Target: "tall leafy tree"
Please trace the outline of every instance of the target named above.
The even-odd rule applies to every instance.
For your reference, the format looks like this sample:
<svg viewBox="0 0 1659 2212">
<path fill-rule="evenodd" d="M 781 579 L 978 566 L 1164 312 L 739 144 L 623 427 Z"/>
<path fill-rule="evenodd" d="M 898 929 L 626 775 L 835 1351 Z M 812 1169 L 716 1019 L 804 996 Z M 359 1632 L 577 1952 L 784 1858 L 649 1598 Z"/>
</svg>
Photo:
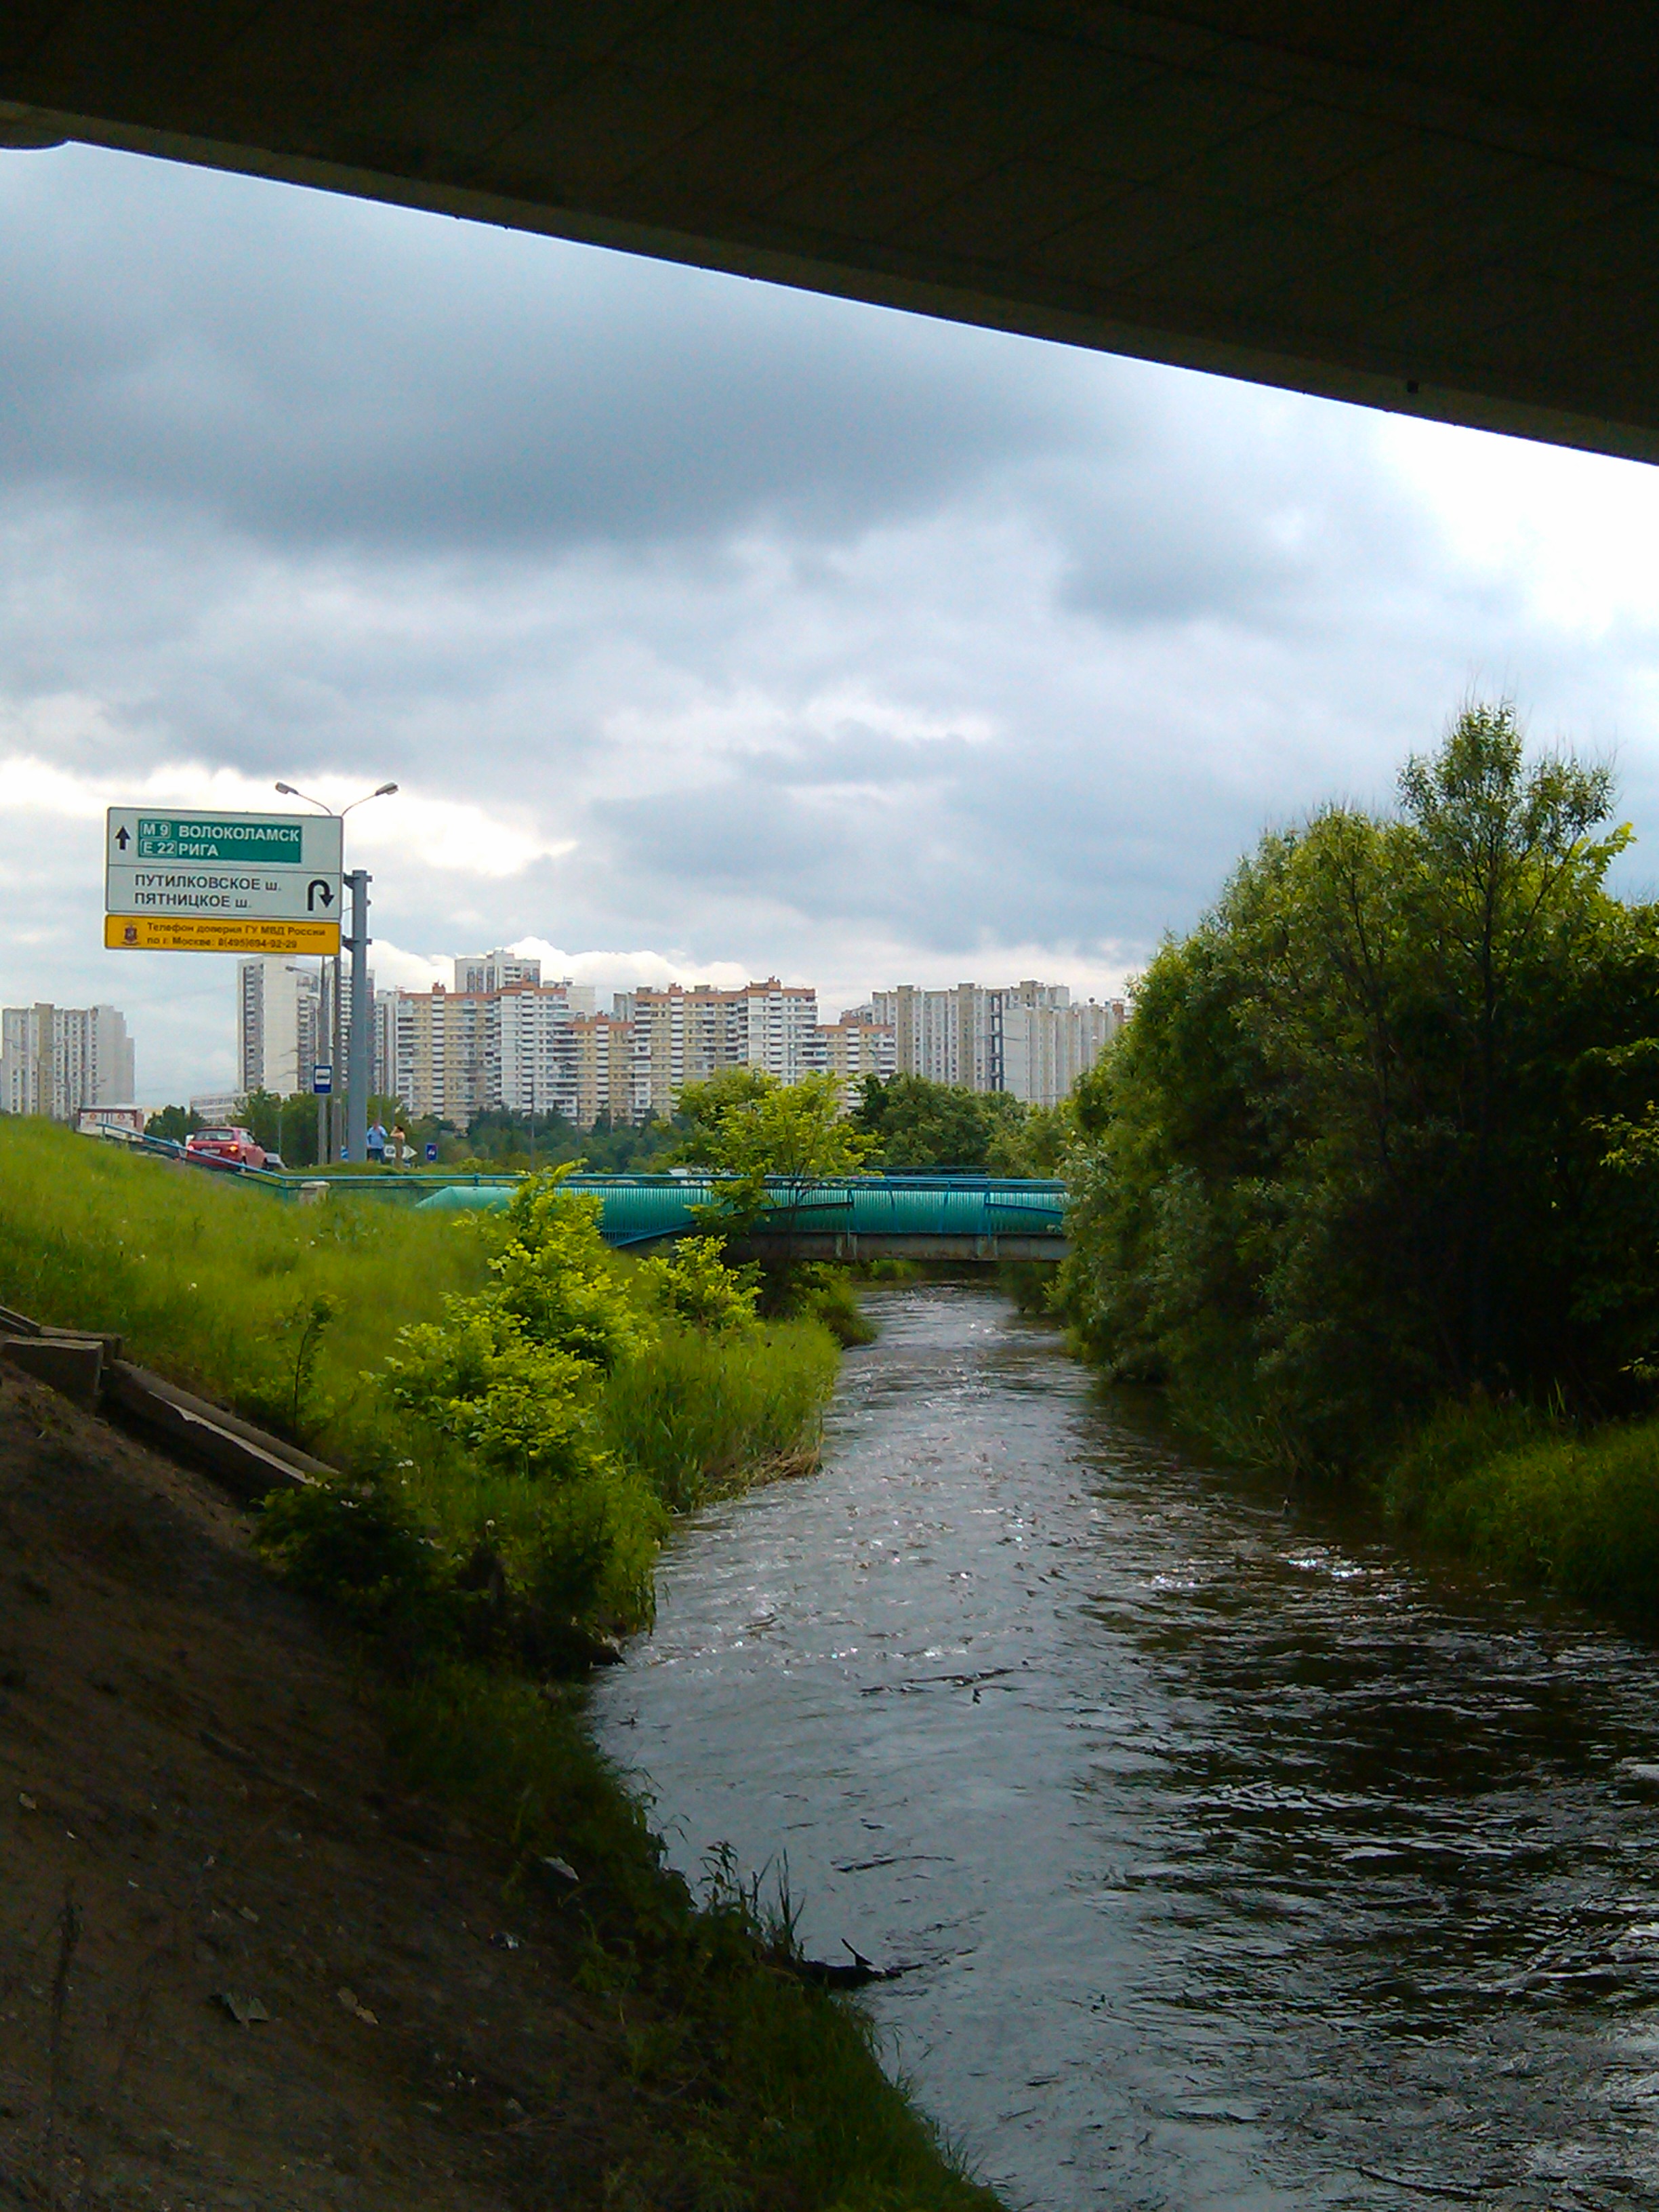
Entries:
<svg viewBox="0 0 1659 2212">
<path fill-rule="evenodd" d="M 1065 1290 L 1076 1324 L 1111 1369 L 1170 1380 L 1191 1408 L 1235 1443 L 1294 1455 L 1352 1455 L 1447 1392 L 1570 1393 L 1604 1405 L 1627 1393 L 1659 1320 L 1659 1216 L 1609 1133 L 1634 1127 L 1659 1051 L 1651 1037 L 1658 944 L 1653 912 L 1613 899 L 1604 878 L 1631 832 L 1608 824 L 1613 787 L 1607 769 L 1560 755 L 1529 763 L 1510 708 L 1471 706 L 1435 755 L 1407 762 L 1391 817 L 1335 807 L 1263 841 L 1189 939 L 1164 945 L 1143 980 L 1126 1039 L 1083 1084 L 1075 1107 L 1085 1142 L 1073 1163 L 1074 1248 Z"/>
<path fill-rule="evenodd" d="M 789 1085 L 757 1067 L 725 1070 L 706 1082 L 687 1085 L 681 1092 L 676 1113 L 690 1128 L 678 1153 L 683 1163 L 712 1167 L 730 1182 L 722 1208 L 732 1218 L 750 1218 L 768 1203 L 767 1178 L 799 1184 L 859 1171 L 872 1146 L 870 1139 L 843 1115 L 840 1085 L 833 1076 L 816 1073 Z"/>
<path fill-rule="evenodd" d="M 873 1163 L 895 1170 L 988 1170 L 1019 1142 L 1027 1110 L 1008 1093 L 978 1093 L 965 1086 L 942 1084 L 902 1073 L 884 1081 L 873 1075 L 866 1077 L 854 1123 L 871 1139 Z"/>
</svg>

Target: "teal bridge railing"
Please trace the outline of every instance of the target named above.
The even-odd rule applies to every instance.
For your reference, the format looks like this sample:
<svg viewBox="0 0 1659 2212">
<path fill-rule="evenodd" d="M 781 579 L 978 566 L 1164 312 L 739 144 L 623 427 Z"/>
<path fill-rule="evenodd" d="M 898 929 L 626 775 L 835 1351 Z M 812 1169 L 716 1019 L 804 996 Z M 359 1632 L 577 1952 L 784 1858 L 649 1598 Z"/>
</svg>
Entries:
<svg viewBox="0 0 1659 2212">
<path fill-rule="evenodd" d="M 991 1177 L 960 1172 L 938 1175 L 896 1173 L 821 1179 L 768 1178 L 769 1204 L 744 1242 L 757 1256 L 852 1258 L 886 1255 L 989 1261 L 1009 1258 L 1060 1259 L 1068 1249 L 1065 1231 L 1066 1187 L 1059 1182 Z M 191 1165 L 291 1201 L 362 1200 L 440 1212 L 503 1211 L 525 1178 L 518 1174 L 365 1171 L 323 1176 L 232 1169 L 193 1161 Z M 722 1181 L 714 1175 L 680 1172 L 653 1175 L 571 1174 L 562 1188 L 599 1198 L 601 1234 L 618 1249 L 644 1248 L 707 1229 L 701 1211 L 720 1203 Z M 135 1147 L 183 1164 L 182 1146 L 149 1139 Z"/>
<path fill-rule="evenodd" d="M 1066 1189 L 1060 1182 L 973 1176 L 896 1175 L 812 1180 L 768 1177 L 769 1203 L 744 1241 L 763 1257 L 786 1250 L 802 1257 L 855 1258 L 888 1254 L 957 1259 L 1057 1258 L 1064 1256 Z M 720 1204 L 721 1183 L 716 1176 L 574 1176 L 562 1188 L 599 1197 L 601 1233 L 613 1247 L 644 1247 L 707 1229 L 702 1210 Z M 504 1179 L 451 1183 L 418 1200 L 422 1211 L 496 1210 L 509 1204 L 515 1182 Z"/>
</svg>

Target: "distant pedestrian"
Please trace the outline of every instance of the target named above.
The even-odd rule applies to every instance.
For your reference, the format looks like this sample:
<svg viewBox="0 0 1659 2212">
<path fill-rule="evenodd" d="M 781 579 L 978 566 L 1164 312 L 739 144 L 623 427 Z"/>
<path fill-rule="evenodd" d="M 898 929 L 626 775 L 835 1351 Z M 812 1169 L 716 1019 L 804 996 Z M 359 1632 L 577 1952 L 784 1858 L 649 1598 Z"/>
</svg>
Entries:
<svg viewBox="0 0 1659 2212">
<path fill-rule="evenodd" d="M 367 1158 L 371 1164 L 385 1165 L 387 1133 L 385 1126 L 377 1120 L 368 1128 L 366 1134 L 366 1147 Z"/>
<path fill-rule="evenodd" d="M 398 1165 L 407 1163 L 410 1156 L 406 1131 L 401 1124 L 394 1125 L 392 1132 L 391 1145 L 392 1158 Z"/>
</svg>

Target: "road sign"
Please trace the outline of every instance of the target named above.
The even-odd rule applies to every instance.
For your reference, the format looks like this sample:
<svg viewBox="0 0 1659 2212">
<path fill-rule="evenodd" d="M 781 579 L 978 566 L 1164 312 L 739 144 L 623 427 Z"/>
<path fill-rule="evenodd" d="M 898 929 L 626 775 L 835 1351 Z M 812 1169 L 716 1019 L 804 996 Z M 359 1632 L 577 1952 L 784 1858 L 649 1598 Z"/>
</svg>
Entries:
<svg viewBox="0 0 1659 2212">
<path fill-rule="evenodd" d="M 331 1065 L 318 1064 L 313 1066 L 313 1091 L 319 1097 L 331 1094 L 333 1070 Z"/>
<path fill-rule="evenodd" d="M 106 949 L 234 953 L 273 957 L 338 954 L 340 945 L 339 923 L 285 922 L 282 921 L 169 919 L 106 914 L 105 941 Z"/>
<path fill-rule="evenodd" d="M 429 1163 L 434 1163 L 438 1160 L 439 1150 L 436 1142 L 428 1141 L 424 1148 L 426 1160 Z"/>
<path fill-rule="evenodd" d="M 333 817 L 244 815 L 111 808 L 106 817 L 106 945 L 112 949 L 337 954 L 340 939 L 342 823 Z"/>
</svg>

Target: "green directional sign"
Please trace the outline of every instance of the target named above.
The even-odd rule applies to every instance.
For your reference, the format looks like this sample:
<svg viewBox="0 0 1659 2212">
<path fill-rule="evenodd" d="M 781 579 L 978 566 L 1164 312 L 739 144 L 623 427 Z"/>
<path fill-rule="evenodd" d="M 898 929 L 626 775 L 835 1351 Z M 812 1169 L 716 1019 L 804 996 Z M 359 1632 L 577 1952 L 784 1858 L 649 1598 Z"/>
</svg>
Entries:
<svg viewBox="0 0 1659 2212">
<path fill-rule="evenodd" d="M 139 815 L 131 859 L 245 863 L 260 862 L 303 866 L 304 823 L 301 819 L 262 819 L 218 815 L 151 816 Z"/>
</svg>

